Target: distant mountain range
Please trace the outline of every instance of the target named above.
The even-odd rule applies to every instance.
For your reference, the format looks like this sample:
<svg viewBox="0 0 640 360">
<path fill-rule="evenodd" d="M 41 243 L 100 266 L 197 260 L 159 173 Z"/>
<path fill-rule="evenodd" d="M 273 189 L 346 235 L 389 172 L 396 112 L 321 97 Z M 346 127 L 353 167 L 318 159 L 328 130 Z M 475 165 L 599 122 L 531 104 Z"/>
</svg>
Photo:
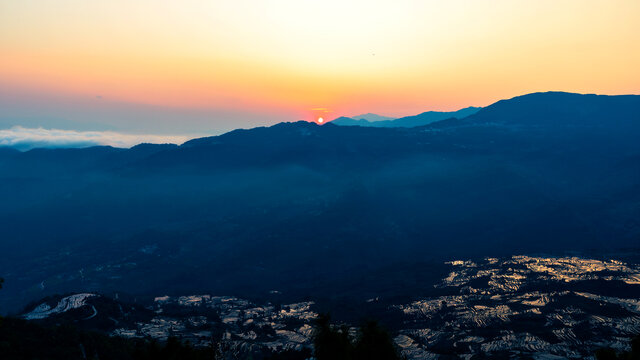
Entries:
<svg viewBox="0 0 640 360">
<path fill-rule="evenodd" d="M 468 107 L 452 112 L 447 112 L 429 111 L 413 116 L 409 116 L 395 119 L 381 116 L 374 114 L 368 114 L 352 117 L 339 117 L 331 122 L 336 125 L 349 126 L 386 127 L 410 127 L 423 126 L 435 122 L 451 118 L 460 119 L 476 113 L 482 108 L 476 107 Z"/>
<path fill-rule="evenodd" d="M 371 122 L 380 121 L 393 120 L 397 118 L 391 117 L 383 116 L 371 113 L 366 113 L 368 114 L 363 114 L 355 116 L 349 117 L 352 119 L 359 120 L 363 120 Z"/>
<path fill-rule="evenodd" d="M 278 289 L 289 300 L 311 295 L 366 299 L 382 296 L 420 296 L 427 277 L 443 275 L 424 270 L 427 264 L 460 257 L 506 256 L 522 253 L 553 253 L 638 247 L 640 220 L 640 96 L 602 96 L 552 92 L 530 94 L 498 102 L 460 119 L 450 118 L 421 126 L 382 128 L 301 122 L 277 124 L 191 140 L 180 146 L 144 144 L 127 149 L 104 147 L 77 149 L 36 149 L 24 152 L 7 149 L 0 150 L 0 275 L 6 279 L 0 300 L 0 309 L 8 312 L 49 294 L 72 292 L 122 292 L 135 295 L 201 293 L 230 294 L 253 297 Z"/>
</svg>

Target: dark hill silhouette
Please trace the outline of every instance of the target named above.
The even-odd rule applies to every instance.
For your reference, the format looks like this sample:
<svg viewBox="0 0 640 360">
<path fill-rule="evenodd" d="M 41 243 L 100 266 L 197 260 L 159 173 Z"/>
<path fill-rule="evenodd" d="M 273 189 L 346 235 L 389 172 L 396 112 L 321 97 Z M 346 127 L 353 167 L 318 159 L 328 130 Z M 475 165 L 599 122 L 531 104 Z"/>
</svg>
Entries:
<svg viewBox="0 0 640 360">
<path fill-rule="evenodd" d="M 348 165 L 357 168 L 369 165 L 371 161 L 380 162 L 398 152 L 408 152 L 416 150 L 416 143 L 408 143 L 404 140 L 409 135 L 404 131 L 369 128 L 343 128 L 332 124 L 318 125 L 314 123 L 301 121 L 293 123 L 282 123 L 269 127 L 264 127 L 247 130 L 236 130 L 219 136 L 197 139 L 187 142 L 175 151 L 168 153 L 160 153 L 145 160 L 144 166 L 156 168 L 165 168 L 174 164 L 182 166 L 193 165 L 197 171 L 208 168 L 233 167 L 262 167 L 277 164 L 297 164 L 314 167 L 319 166 Z"/>
<path fill-rule="evenodd" d="M 597 126 L 614 130 L 624 124 L 637 126 L 640 121 L 640 95 L 621 95 L 615 96 L 587 94 L 589 95 L 561 92 L 543 92 L 529 94 L 506 100 L 501 100 L 465 118 L 459 123 L 472 124 L 493 124 L 543 126 Z"/>
</svg>

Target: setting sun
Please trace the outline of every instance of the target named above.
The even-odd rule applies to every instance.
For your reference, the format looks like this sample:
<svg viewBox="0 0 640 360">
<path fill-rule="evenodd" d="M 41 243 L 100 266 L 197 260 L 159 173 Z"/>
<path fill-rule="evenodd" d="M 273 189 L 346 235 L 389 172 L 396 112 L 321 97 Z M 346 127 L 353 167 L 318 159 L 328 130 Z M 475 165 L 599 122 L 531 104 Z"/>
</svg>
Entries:
<svg viewBox="0 0 640 360">
<path fill-rule="evenodd" d="M 325 120 L 321 117 L 320 116 L 317 120 L 318 123 L 322 124 L 324 121 Z"/>
<path fill-rule="evenodd" d="M 395 117 L 414 115 L 429 110 L 451 111 L 468 106 L 486 106 L 499 99 L 537 91 L 556 90 L 618 94 L 636 93 L 640 79 L 640 47 L 633 45 L 639 43 L 640 2 L 632 0 L 609 2 L 600 0 L 467 2 L 463 1 L 407 0 L 371 2 L 363 0 L 344 1 L 240 0 L 234 2 L 189 0 L 179 2 L 42 0 L 36 4 L 29 1 L 5 1 L 0 3 L 0 120 L 15 126 L 15 118 L 29 119 L 33 126 L 65 127 L 65 121 L 84 124 L 89 130 L 104 126 L 131 132 L 218 133 L 242 126 L 254 126 L 298 119 L 328 120 L 351 114 L 380 113 Z M 321 28 L 306 19 L 314 15 L 333 25 Z M 318 105 L 332 110 L 332 114 L 306 115 Z"/>
</svg>

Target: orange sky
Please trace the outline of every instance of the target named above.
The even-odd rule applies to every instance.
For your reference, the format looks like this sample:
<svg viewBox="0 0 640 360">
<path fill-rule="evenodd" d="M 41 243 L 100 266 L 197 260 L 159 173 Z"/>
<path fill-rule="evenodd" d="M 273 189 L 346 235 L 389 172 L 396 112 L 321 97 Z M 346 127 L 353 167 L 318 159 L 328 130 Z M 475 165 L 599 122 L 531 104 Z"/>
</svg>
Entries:
<svg viewBox="0 0 640 360">
<path fill-rule="evenodd" d="M 60 119 L 79 123 L 97 121 L 124 131 L 213 132 L 274 122 L 316 118 L 322 113 L 326 119 L 369 112 L 392 116 L 410 115 L 429 110 L 453 110 L 467 106 L 484 106 L 500 99 L 536 91 L 559 90 L 590 93 L 640 93 L 640 0 L 437 1 L 423 0 L 376 1 L 372 0 L 246 0 L 224 1 L 197 0 L 165 1 L 155 0 L 123 1 L 20 0 L 0 2 L 0 107 L 0 127 L 37 124 L 54 128 Z"/>
</svg>

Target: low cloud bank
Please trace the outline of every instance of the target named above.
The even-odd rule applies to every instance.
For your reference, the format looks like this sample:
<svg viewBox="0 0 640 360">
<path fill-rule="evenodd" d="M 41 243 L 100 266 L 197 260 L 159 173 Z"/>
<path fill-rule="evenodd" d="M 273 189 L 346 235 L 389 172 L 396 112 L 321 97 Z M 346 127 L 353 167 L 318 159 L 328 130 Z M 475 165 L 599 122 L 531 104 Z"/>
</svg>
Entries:
<svg viewBox="0 0 640 360">
<path fill-rule="evenodd" d="M 17 126 L 9 129 L 4 129 L 0 130 L 0 146 L 7 146 L 23 151 L 35 148 L 76 148 L 103 145 L 107 145 L 115 147 L 127 148 L 142 143 L 166 143 L 181 144 L 193 137 L 179 136 L 125 134 L 109 131 L 81 131 L 37 128 L 25 128 Z"/>
</svg>

